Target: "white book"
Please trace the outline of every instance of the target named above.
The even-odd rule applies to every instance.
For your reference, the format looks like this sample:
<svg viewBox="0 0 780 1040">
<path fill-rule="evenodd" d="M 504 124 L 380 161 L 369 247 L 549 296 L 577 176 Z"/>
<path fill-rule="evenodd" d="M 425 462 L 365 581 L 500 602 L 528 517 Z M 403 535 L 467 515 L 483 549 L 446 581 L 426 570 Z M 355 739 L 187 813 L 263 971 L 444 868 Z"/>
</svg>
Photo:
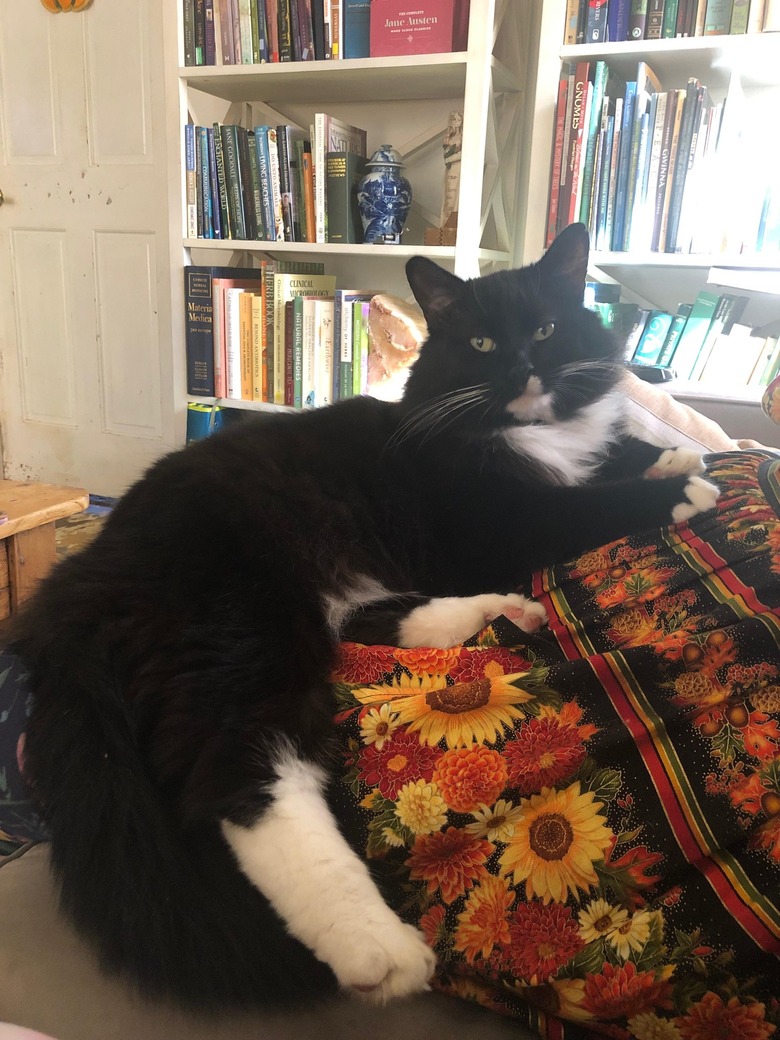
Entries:
<svg viewBox="0 0 780 1040">
<path fill-rule="evenodd" d="M 367 139 L 367 132 L 325 113 L 317 112 L 314 116 L 313 152 L 315 203 L 315 235 L 317 243 L 327 243 L 326 154 L 331 151 L 348 151 L 366 157 Z"/>
<path fill-rule="evenodd" d="M 242 396 L 241 375 L 240 308 L 240 297 L 245 290 L 237 288 L 225 288 L 225 345 L 227 398 L 240 400 Z"/>
<path fill-rule="evenodd" d="M 335 360 L 334 353 L 334 319 L 335 305 L 333 297 L 324 297 L 315 299 L 315 404 L 320 407 L 332 403 L 334 369 Z"/>
</svg>

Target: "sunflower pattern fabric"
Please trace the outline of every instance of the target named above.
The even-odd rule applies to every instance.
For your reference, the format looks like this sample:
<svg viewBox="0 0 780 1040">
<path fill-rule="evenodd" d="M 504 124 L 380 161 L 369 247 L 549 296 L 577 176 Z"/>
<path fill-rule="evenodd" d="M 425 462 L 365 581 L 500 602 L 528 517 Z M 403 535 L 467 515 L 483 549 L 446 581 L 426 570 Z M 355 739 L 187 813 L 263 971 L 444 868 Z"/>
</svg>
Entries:
<svg viewBox="0 0 780 1040">
<path fill-rule="evenodd" d="M 515 1017 L 549 1040 L 601 1036 L 630 1040 L 764 1040 L 780 1032 L 780 482 L 780 461 L 761 451 L 712 455 L 708 471 L 723 490 L 716 514 L 639 538 L 622 539 L 533 577 L 533 592 L 547 607 L 551 625 L 546 639 L 525 636 L 501 618 L 467 644 L 450 650 L 416 650 L 344 644 L 334 678 L 344 772 L 334 796 L 337 812 L 354 847 L 367 857 L 388 899 L 406 920 L 419 926 L 440 959 L 436 987 Z"/>
</svg>

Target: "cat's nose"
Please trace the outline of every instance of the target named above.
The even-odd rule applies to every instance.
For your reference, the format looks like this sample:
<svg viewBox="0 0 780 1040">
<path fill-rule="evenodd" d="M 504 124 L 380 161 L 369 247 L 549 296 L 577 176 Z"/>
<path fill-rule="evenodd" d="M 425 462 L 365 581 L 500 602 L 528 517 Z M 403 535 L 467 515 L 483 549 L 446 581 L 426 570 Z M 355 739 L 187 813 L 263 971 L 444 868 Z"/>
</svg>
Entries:
<svg viewBox="0 0 780 1040">
<path fill-rule="evenodd" d="M 512 379 L 515 384 L 523 387 L 527 384 L 529 379 L 533 374 L 533 367 L 531 363 L 522 359 L 514 364 L 511 373 Z"/>
</svg>

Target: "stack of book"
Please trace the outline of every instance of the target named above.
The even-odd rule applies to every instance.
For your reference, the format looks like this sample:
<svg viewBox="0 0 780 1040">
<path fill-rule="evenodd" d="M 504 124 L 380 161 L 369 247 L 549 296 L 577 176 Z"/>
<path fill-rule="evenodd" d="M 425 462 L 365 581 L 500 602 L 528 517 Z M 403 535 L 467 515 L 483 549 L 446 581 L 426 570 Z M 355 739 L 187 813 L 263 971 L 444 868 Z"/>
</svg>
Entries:
<svg viewBox="0 0 780 1040">
<path fill-rule="evenodd" d="M 564 44 L 614 42 L 746 33 L 776 30 L 780 19 L 780 7 L 775 0 L 567 0 Z"/>
<path fill-rule="evenodd" d="M 321 263 L 265 260 L 251 268 L 188 266 L 183 270 L 185 280 L 187 391 L 189 395 L 232 400 L 282 404 L 295 408 L 318 406 L 365 393 L 368 383 L 368 307 L 374 291 L 337 289 L 335 276 L 326 275 Z"/>
<path fill-rule="evenodd" d="M 361 242 L 362 232 L 356 209 L 356 186 L 364 170 L 367 132 L 324 113 L 317 113 L 308 134 L 292 124 L 246 128 L 239 125 L 216 123 L 210 127 L 184 125 L 187 238 L 307 242 Z M 329 172 L 329 157 L 333 152 L 341 161 L 332 160 Z M 328 208 L 328 191 L 332 202 L 332 215 Z"/>
<path fill-rule="evenodd" d="M 679 381 L 689 383 L 699 383 L 721 389 L 766 386 L 780 371 L 780 325 L 770 333 L 766 328 L 754 328 L 740 321 L 748 301 L 748 296 L 702 291 L 692 303 L 680 304 L 674 313 L 619 301 L 619 285 L 589 286 L 590 295 L 585 302 L 600 314 L 603 323 L 626 341 L 626 361 L 635 366 L 655 366 L 670 369 Z"/>
<path fill-rule="evenodd" d="M 404 0 L 183 0 L 184 58 L 186 66 L 234 65 L 317 60 L 332 60 L 404 54 L 435 53 L 466 49 L 470 0 L 417 0 L 411 5 Z"/>
<path fill-rule="evenodd" d="M 685 87 L 665 90 L 648 63 L 639 62 L 632 80 L 624 81 L 603 61 L 563 62 L 559 83 L 546 237 L 548 246 L 563 227 L 578 220 L 587 225 L 597 250 L 699 253 L 774 251 L 780 250 L 780 192 L 773 164 L 760 159 L 766 152 L 766 139 L 749 116 L 738 78 L 733 77 L 725 101 L 714 102 L 707 87 L 691 76 Z M 725 198 L 731 198 L 734 204 L 722 205 Z"/>
</svg>

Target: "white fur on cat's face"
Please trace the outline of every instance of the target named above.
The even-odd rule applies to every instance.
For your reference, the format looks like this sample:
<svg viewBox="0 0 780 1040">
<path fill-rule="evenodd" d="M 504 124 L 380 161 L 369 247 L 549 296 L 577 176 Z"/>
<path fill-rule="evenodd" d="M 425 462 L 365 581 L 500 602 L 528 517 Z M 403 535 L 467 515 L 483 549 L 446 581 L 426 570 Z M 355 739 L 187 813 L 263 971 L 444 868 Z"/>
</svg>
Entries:
<svg viewBox="0 0 780 1040">
<path fill-rule="evenodd" d="M 528 380 L 525 391 L 507 405 L 507 411 L 521 420 L 528 421 L 540 421 L 546 423 L 551 423 L 555 421 L 552 395 L 544 391 L 542 382 L 537 375 L 531 375 Z"/>
</svg>

